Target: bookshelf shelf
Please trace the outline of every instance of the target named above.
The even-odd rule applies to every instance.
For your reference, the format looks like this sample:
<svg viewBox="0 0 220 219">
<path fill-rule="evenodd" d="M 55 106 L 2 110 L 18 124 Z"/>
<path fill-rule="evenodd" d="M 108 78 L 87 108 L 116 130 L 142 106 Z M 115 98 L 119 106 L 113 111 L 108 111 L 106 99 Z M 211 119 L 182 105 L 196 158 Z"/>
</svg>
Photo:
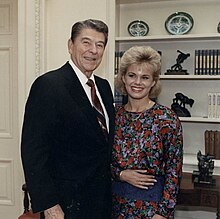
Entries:
<svg viewBox="0 0 220 219">
<path fill-rule="evenodd" d="M 118 4 L 122 4 L 120 5 L 127 4 L 143 3 L 147 3 L 145 2 L 150 3 L 155 2 L 159 3 L 162 2 L 160 3 L 164 2 L 169 3 L 175 2 L 178 0 L 116 0 Z M 200 3 L 205 2 L 207 2 L 207 0 L 194 0 L 194 2 Z M 209 0 L 209 2 L 214 2 L 214 3 L 218 1 L 219 0 Z M 187 3 L 193 1 L 191 0 L 183 0 Z"/>
<path fill-rule="evenodd" d="M 220 75 L 162 75 L 161 74 L 160 79 L 165 80 L 172 80 L 170 79 L 175 80 L 220 80 Z"/>
<path fill-rule="evenodd" d="M 174 41 L 183 41 L 202 40 L 219 40 L 220 38 L 220 34 L 218 33 L 214 33 L 210 34 L 196 34 L 178 35 L 157 35 L 141 37 L 132 37 L 128 36 L 120 37 L 116 37 L 115 40 L 116 43 L 131 42 L 137 42 L 158 41 L 162 42 L 169 41 L 169 42 Z"/>
<path fill-rule="evenodd" d="M 183 122 L 187 122 L 202 123 L 219 123 L 220 125 L 220 118 L 214 119 L 210 118 L 198 117 L 180 117 L 180 120 Z"/>
</svg>

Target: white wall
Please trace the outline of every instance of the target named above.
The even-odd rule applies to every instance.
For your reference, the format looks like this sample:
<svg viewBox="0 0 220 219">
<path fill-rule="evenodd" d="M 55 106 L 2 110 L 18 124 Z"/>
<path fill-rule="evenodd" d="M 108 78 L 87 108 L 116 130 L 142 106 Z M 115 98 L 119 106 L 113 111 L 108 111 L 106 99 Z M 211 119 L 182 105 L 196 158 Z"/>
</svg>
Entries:
<svg viewBox="0 0 220 219">
<path fill-rule="evenodd" d="M 46 11 L 46 36 L 46 55 L 45 66 L 47 70 L 53 69 L 58 67 L 64 64 L 69 58 L 67 47 L 67 41 L 70 37 L 71 32 L 71 28 L 74 23 L 80 20 L 90 19 L 88 18 L 100 19 L 107 23 L 107 1 L 103 0 L 90 1 L 88 0 L 64 0 L 66 1 L 58 0 L 54 1 L 45 1 Z M 96 72 L 98 74 L 105 77 L 106 73 L 106 60 L 107 50 L 106 52 L 103 61 Z"/>
</svg>

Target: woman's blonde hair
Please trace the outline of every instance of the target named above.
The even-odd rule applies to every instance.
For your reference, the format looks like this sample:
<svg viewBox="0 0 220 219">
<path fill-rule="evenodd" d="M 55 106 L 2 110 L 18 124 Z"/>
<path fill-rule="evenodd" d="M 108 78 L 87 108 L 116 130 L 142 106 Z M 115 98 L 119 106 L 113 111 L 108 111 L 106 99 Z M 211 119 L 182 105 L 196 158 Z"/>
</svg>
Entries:
<svg viewBox="0 0 220 219">
<path fill-rule="evenodd" d="M 126 95 L 127 93 L 124 82 L 122 81 L 122 77 L 126 74 L 128 67 L 133 64 L 146 64 L 152 71 L 153 81 L 155 81 L 155 84 L 151 89 L 149 93 L 149 98 L 154 98 L 158 97 L 158 96 L 161 91 L 160 77 L 161 69 L 161 57 L 159 53 L 155 50 L 152 48 L 148 46 L 133 46 L 124 53 L 121 59 L 119 70 L 119 72 L 115 80 L 115 87 L 117 91 L 123 95 Z"/>
</svg>

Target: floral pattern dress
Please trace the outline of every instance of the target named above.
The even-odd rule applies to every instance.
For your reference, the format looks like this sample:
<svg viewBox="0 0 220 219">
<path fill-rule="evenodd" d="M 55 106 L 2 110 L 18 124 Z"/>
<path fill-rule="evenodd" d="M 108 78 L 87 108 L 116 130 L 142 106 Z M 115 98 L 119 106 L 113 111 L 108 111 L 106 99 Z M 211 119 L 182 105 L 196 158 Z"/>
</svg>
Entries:
<svg viewBox="0 0 220 219">
<path fill-rule="evenodd" d="M 116 106 L 116 115 L 115 134 L 112 158 L 112 163 L 111 167 L 113 180 L 119 180 L 120 171 L 127 169 L 147 169 L 149 174 L 156 175 L 163 175 L 165 178 L 165 182 L 162 197 L 159 202 L 137 200 L 133 200 L 113 194 L 113 209 L 112 218 L 117 219 L 151 219 L 156 213 L 168 219 L 172 219 L 174 216 L 174 211 L 177 199 L 177 195 L 179 190 L 182 173 L 183 146 L 182 127 L 180 121 L 175 113 L 170 109 L 157 103 L 155 103 L 153 107 L 140 113 L 126 111 L 123 106 Z"/>
</svg>

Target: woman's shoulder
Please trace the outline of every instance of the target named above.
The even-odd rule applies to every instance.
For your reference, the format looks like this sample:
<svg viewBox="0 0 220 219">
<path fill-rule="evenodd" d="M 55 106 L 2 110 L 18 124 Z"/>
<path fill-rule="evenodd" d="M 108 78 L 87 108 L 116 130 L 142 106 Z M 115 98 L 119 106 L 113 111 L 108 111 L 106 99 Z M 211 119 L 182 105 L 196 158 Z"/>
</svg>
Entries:
<svg viewBox="0 0 220 219">
<path fill-rule="evenodd" d="M 176 113 L 169 107 L 161 104 L 160 103 L 156 103 L 154 108 L 154 112 L 159 118 L 166 119 L 178 119 L 178 117 Z"/>
</svg>

